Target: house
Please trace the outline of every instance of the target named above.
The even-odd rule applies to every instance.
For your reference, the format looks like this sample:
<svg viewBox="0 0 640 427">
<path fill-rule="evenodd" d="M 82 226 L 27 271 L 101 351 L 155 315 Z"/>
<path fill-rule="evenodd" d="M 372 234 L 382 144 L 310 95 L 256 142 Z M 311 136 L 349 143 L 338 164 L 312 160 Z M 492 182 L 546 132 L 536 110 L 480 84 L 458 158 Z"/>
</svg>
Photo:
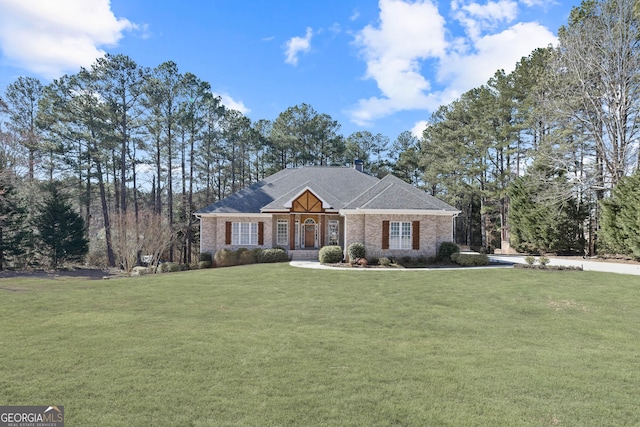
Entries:
<svg viewBox="0 0 640 427">
<path fill-rule="evenodd" d="M 453 241 L 453 219 L 459 212 L 455 208 L 390 174 L 380 179 L 362 172 L 361 163 L 356 162 L 356 167 L 303 167 L 282 170 L 195 213 L 200 220 L 200 252 L 215 253 L 218 249 L 259 248 L 283 247 L 296 260 L 305 252 L 317 260 L 317 250 L 326 245 L 340 245 L 344 249 L 354 242 L 364 243 L 368 257 L 434 256 L 442 242 Z"/>
</svg>

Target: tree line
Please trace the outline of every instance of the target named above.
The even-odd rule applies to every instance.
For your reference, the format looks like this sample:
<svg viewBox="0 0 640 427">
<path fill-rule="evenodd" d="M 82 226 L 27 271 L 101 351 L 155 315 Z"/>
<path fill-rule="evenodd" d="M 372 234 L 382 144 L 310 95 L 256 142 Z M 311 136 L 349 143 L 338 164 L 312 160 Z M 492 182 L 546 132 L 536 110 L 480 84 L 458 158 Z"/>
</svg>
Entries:
<svg viewBox="0 0 640 427">
<path fill-rule="evenodd" d="M 433 194 L 442 196 L 462 211 L 457 226 L 457 235 L 465 243 L 488 249 L 512 246 L 521 251 L 600 254 L 613 253 L 640 256 L 640 252 L 631 249 L 640 239 L 637 203 L 635 212 L 621 212 L 620 194 L 615 191 L 620 183 L 637 173 L 639 164 L 640 51 L 639 47 L 638 4 L 635 0 L 585 0 L 571 11 L 568 23 L 559 30 L 559 45 L 536 50 L 519 61 L 511 74 L 500 70 L 485 84 L 467 92 L 449 105 L 442 106 L 433 114 L 420 142 L 413 166 L 421 172 L 413 175 Z M 624 230 L 612 230 L 611 224 L 616 224 Z M 414 156 L 406 156 L 406 162 L 411 163 Z"/>
<path fill-rule="evenodd" d="M 20 77 L 8 86 L 0 101 L 0 180 L 5 187 L 19 190 L 2 196 L 29 209 L 35 209 L 34 197 L 42 191 L 40 183 L 61 182 L 72 197 L 85 223 L 91 243 L 92 261 L 112 266 L 130 264 L 131 249 L 137 247 L 139 253 L 150 252 L 149 248 L 141 247 L 143 222 L 161 222 L 163 228 L 173 231 L 162 257 L 189 264 L 197 253 L 198 241 L 194 210 L 222 198 L 283 168 L 313 165 L 345 165 L 355 158 L 372 159 L 369 170 L 380 173 L 385 166 L 384 154 L 389 138 L 364 131 L 345 137 L 339 133 L 340 124 L 328 115 L 319 113 L 307 104 L 290 107 L 273 121 L 261 120 L 253 122 L 238 111 L 225 107 L 206 82 L 191 73 L 181 73 L 174 62 L 168 61 L 152 69 L 141 67 L 127 55 L 107 55 L 74 75 L 65 75 L 47 85 L 32 77 Z M 5 256 L 5 263 L 24 264 Z M 26 242 L 13 242 L 12 246 L 31 246 Z M 7 231 L 17 226 L 15 222 L 3 226 Z M 10 219 L 8 208 L 1 215 Z"/>
<path fill-rule="evenodd" d="M 134 265 L 144 253 L 157 253 L 167 260 L 189 263 L 197 256 L 198 229 L 192 212 L 286 167 L 350 165 L 354 159 L 363 159 L 366 172 L 380 177 L 390 172 L 457 207 L 461 212 L 456 222 L 456 242 L 490 251 L 507 246 L 530 252 L 613 252 L 633 254 L 634 226 L 612 232 L 612 225 L 621 226 L 623 205 L 615 189 L 638 169 L 639 48 L 638 13 L 635 0 L 588 0 L 572 10 L 568 23 L 559 30 L 559 46 L 538 49 L 517 63 L 511 74 L 499 69 L 487 83 L 471 90 L 433 113 L 420 139 L 407 131 L 392 139 L 365 130 L 342 136 L 338 121 L 306 104 L 289 107 L 274 120 L 251 120 L 238 111 L 227 108 L 211 90 L 211 85 L 191 73 L 182 73 L 172 60 L 153 68 L 142 67 L 126 55 L 107 55 L 74 75 L 65 75 L 47 85 L 32 77 L 19 77 L 0 98 L 0 227 L 0 247 L 5 250 L 4 265 L 19 265 L 36 250 L 12 256 L 3 238 L 17 228 L 9 205 L 33 210 L 42 194 L 41 183 L 62 182 L 84 221 L 92 264 Z M 152 239 L 148 236 L 160 228 L 170 234 Z M 166 242 L 166 248 L 149 247 L 154 240 Z M 19 242 L 11 245 L 35 246 Z"/>
</svg>

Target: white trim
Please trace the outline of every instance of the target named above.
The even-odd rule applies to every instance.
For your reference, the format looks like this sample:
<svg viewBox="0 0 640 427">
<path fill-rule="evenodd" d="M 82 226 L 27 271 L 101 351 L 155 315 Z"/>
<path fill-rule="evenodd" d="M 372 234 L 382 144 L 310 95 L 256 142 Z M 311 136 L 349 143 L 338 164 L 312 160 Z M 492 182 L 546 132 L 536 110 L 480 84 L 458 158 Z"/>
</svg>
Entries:
<svg viewBox="0 0 640 427">
<path fill-rule="evenodd" d="M 307 186 L 299 192 L 292 198 L 284 204 L 285 209 L 286 208 L 292 208 L 292 203 L 298 198 L 305 192 L 308 191 L 310 192 L 322 202 L 322 206 L 324 210 L 325 209 L 331 208 L 331 205 L 328 203 L 314 191 L 308 186 Z"/>
<path fill-rule="evenodd" d="M 314 214 L 322 214 L 320 213 L 329 214 L 339 214 L 339 210 L 333 209 L 327 209 L 326 208 L 324 212 L 291 212 L 290 210 L 274 209 L 264 209 L 266 210 L 261 210 L 262 213 L 275 214 L 294 214 L 292 213 L 299 214 L 307 214 L 305 213 Z"/>
<path fill-rule="evenodd" d="M 381 215 L 418 215 L 441 216 L 449 216 L 454 217 L 460 214 L 461 211 L 434 210 L 412 209 L 342 209 L 338 213 L 343 216 L 352 215 L 372 214 Z"/>
<path fill-rule="evenodd" d="M 254 213 L 201 213 L 199 214 L 195 214 L 198 218 L 205 217 L 246 217 L 267 218 L 272 218 L 272 214 Z"/>
</svg>

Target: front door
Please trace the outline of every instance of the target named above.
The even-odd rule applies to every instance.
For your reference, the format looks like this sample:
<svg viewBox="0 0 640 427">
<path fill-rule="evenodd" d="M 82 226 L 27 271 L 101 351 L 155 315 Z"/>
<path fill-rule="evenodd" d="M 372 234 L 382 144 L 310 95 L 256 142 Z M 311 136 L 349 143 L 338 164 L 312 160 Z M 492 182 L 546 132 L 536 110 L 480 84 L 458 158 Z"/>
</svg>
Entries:
<svg viewBox="0 0 640 427">
<path fill-rule="evenodd" d="M 304 247 L 307 248 L 314 248 L 315 246 L 315 224 L 311 225 L 305 225 L 304 228 Z"/>
<path fill-rule="evenodd" d="M 304 248 L 315 248 L 316 244 L 316 229 L 317 225 L 313 218 L 307 218 L 304 222 L 303 226 L 303 230 Z"/>
</svg>

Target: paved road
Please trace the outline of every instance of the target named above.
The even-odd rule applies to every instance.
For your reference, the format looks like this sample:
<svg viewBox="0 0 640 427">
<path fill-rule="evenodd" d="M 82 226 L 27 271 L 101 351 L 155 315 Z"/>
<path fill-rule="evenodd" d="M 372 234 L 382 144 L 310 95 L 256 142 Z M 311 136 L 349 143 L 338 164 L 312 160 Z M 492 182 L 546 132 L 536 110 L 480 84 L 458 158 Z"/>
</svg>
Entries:
<svg viewBox="0 0 640 427">
<path fill-rule="evenodd" d="M 576 258 L 578 259 L 570 259 L 558 257 L 549 257 L 550 261 L 548 265 L 565 266 L 576 266 L 581 267 L 585 271 L 595 271 L 615 273 L 636 275 L 640 275 L 640 264 L 630 264 L 600 261 L 593 261 L 586 259 Z M 515 255 L 490 255 L 490 260 L 494 262 L 500 262 L 516 264 L 526 264 L 525 256 Z"/>
</svg>

